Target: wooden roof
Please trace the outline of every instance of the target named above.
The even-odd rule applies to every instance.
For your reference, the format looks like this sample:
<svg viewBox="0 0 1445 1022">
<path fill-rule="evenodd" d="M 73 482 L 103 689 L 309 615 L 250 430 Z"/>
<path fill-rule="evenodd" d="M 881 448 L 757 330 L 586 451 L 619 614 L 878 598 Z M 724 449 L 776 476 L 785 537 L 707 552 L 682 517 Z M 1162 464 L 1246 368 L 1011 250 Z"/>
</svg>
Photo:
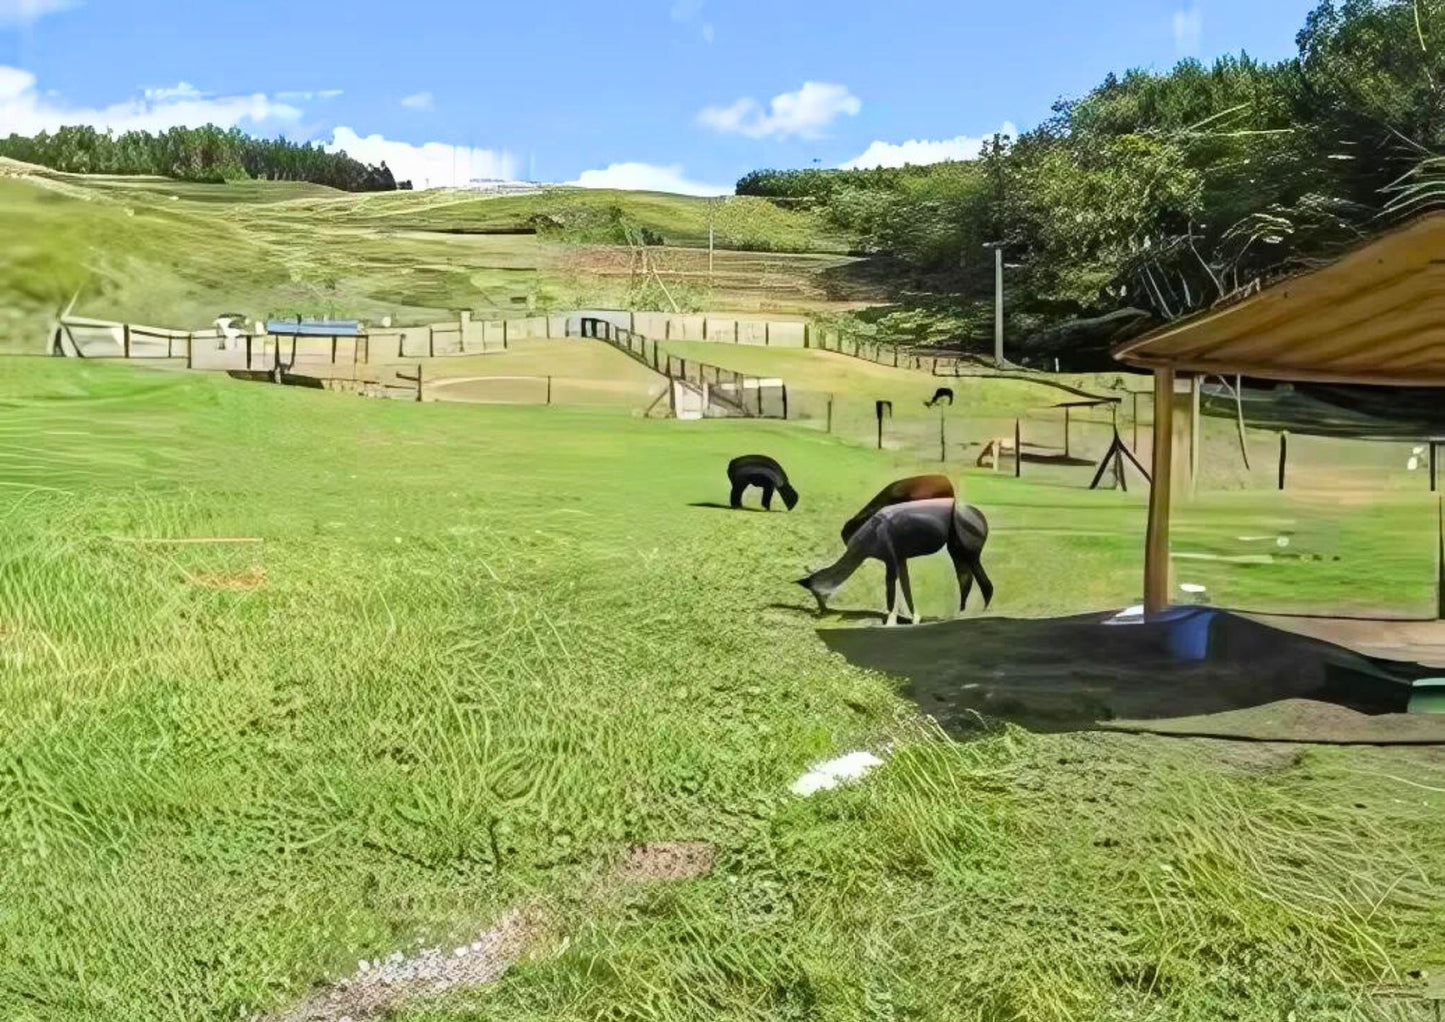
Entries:
<svg viewBox="0 0 1445 1022">
<path fill-rule="evenodd" d="M 1197 314 L 1116 346 L 1113 357 L 1137 367 L 1291 380 L 1405 386 L 1445 386 L 1445 214 L 1435 212 L 1371 240 L 1328 266 L 1285 279 L 1235 304 Z"/>
</svg>

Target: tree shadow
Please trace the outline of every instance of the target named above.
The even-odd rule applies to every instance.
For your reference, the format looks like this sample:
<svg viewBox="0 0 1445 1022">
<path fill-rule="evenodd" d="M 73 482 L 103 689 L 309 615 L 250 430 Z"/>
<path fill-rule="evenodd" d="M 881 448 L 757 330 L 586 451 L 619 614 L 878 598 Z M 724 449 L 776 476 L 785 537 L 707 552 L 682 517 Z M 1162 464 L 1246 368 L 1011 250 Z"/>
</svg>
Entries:
<svg viewBox="0 0 1445 1022">
<path fill-rule="evenodd" d="M 1267 708 L 1303 701 L 1319 706 L 1331 727 L 1384 714 L 1404 714 L 1413 680 L 1430 672 L 1418 665 L 1384 662 L 1224 612 L 1204 611 L 1191 632 L 1187 620 L 1106 626 L 1107 614 L 1093 614 L 1049 620 L 970 618 L 911 628 L 819 628 L 821 641 L 855 665 L 905 678 L 903 692 L 950 732 L 974 735 L 986 718 L 1004 719 L 1039 732 L 1079 731 L 1128 722 L 1130 730 L 1155 730 L 1148 722 L 1173 722 L 1159 730 L 1191 734 L 1238 730 L 1238 737 L 1259 738 L 1273 726 L 1286 730 L 1276 740 L 1316 740 L 1300 722 L 1270 725 Z M 1445 741 L 1445 721 L 1439 721 L 1439 740 Z"/>
</svg>

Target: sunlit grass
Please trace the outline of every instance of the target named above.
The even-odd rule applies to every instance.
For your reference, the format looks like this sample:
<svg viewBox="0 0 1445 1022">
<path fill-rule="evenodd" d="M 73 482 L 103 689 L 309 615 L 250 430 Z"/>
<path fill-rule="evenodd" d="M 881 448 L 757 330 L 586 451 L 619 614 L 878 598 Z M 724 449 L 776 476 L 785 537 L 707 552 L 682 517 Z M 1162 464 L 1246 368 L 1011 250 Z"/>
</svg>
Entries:
<svg viewBox="0 0 1445 1022">
<path fill-rule="evenodd" d="M 550 944 L 497 988 L 406 1010 L 406 1019 L 1005 1018 L 1348 1018 L 1361 986 L 1445 961 L 1440 910 L 1442 771 L 1437 760 L 1392 761 L 1385 753 L 1308 752 L 1300 763 L 1230 759 L 1190 743 L 1001 733 L 960 746 L 916 721 L 891 684 L 824 651 L 794 576 L 837 551 L 837 525 L 886 480 L 931 466 L 786 423 L 646 421 L 621 411 L 382 402 L 115 365 L 11 359 L 0 365 L 0 913 L 0 1016 L 23 1020 L 236 1018 L 241 1008 L 283 1004 L 360 959 L 476 927 L 525 896 L 568 906 L 582 876 L 630 840 L 707 839 L 719 849 L 714 875 L 678 886 L 634 889 L 568 919 L 569 946 Z M 961 483 L 995 525 L 985 559 L 1000 593 L 991 614 L 1050 614 L 1118 606 L 1138 596 L 1143 497 L 969 471 Z M 1371 511 L 1300 506 L 1299 542 L 1340 553 L 1361 601 L 1398 602 L 1415 509 L 1387 501 Z M 744 450 L 772 453 L 786 464 L 804 499 L 790 514 L 735 514 L 689 504 L 726 499 L 725 462 Z M 1336 603 L 1346 570 L 1298 561 L 1240 574 L 1232 594 L 1317 607 Z M 797 803 L 786 787 L 813 760 L 892 740 L 890 761 L 860 786 Z M 956 597 L 942 559 L 915 573 L 924 613 L 942 616 Z M 880 578 L 870 569 L 842 591 L 840 608 L 876 608 Z M 1221 545 L 1230 542 L 1205 501 L 1196 520 Z M 1277 514 L 1267 493 L 1248 513 Z"/>
</svg>

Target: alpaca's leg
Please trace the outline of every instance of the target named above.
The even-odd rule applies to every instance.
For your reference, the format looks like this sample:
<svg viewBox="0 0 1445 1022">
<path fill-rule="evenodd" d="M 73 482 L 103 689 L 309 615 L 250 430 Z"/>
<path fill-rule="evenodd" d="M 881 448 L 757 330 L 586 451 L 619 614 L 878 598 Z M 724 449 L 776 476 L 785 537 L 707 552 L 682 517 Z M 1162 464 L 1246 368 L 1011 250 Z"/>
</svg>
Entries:
<svg viewBox="0 0 1445 1022">
<path fill-rule="evenodd" d="M 956 535 L 950 535 L 947 546 L 948 552 L 954 566 L 960 594 L 959 611 L 965 610 L 974 582 L 970 558 L 961 540 Z"/>
<path fill-rule="evenodd" d="M 915 625 L 919 623 L 919 618 L 911 591 L 906 559 L 898 559 L 897 576 L 910 622 Z"/>
<path fill-rule="evenodd" d="M 897 609 L 896 605 L 898 574 L 895 566 L 890 560 L 886 565 L 886 578 L 885 587 L 887 615 L 886 626 L 891 628 L 897 624 Z"/>
<path fill-rule="evenodd" d="M 742 497 L 747 487 L 747 483 L 739 479 L 732 480 L 732 486 L 730 498 L 730 506 L 734 509 L 741 509 L 742 505 Z"/>
<path fill-rule="evenodd" d="M 771 503 L 775 490 L 774 485 L 770 482 L 762 484 L 762 503 L 764 510 L 771 510 Z"/>
</svg>

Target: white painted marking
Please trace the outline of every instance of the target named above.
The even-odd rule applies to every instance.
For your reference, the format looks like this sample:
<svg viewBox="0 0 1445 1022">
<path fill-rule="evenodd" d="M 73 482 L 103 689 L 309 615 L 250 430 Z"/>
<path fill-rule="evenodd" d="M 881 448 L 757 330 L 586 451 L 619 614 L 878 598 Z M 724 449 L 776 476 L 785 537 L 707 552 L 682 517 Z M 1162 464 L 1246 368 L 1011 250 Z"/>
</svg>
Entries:
<svg viewBox="0 0 1445 1022">
<path fill-rule="evenodd" d="M 819 791 L 831 789 L 843 783 L 859 779 L 870 770 L 882 764 L 882 760 L 868 751 L 857 751 L 813 766 L 792 785 L 791 791 L 798 796 L 807 797 Z"/>
</svg>

